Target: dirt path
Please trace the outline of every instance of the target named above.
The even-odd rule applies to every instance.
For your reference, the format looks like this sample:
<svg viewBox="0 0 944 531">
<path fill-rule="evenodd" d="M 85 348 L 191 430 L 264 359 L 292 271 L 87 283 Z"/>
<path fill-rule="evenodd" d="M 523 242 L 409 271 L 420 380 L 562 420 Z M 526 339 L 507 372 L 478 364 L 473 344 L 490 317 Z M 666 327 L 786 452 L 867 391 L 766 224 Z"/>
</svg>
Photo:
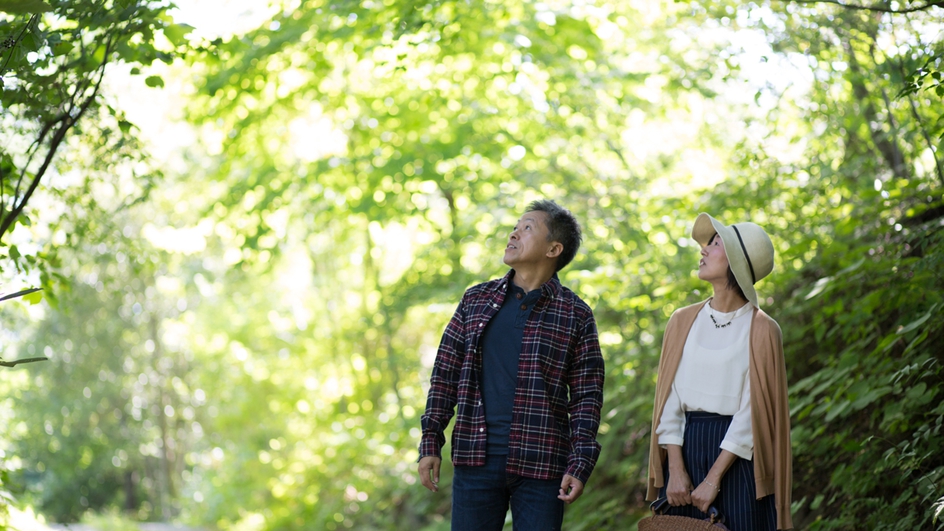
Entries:
<svg viewBox="0 0 944 531">
<path fill-rule="evenodd" d="M 38 517 L 31 508 L 21 510 L 15 507 L 9 507 L 9 530 L 14 531 L 102 531 L 101 529 L 85 524 L 78 523 L 68 524 L 44 523 L 42 517 Z M 153 522 L 139 523 L 135 526 L 138 531 L 209 531 L 211 530 L 166 523 Z"/>
<path fill-rule="evenodd" d="M 136 525 L 140 531 L 207 531 L 202 529 L 175 525 L 164 523 L 152 523 L 140 523 Z M 83 524 L 47 524 L 46 528 L 51 531 L 100 531 L 99 529 Z"/>
</svg>

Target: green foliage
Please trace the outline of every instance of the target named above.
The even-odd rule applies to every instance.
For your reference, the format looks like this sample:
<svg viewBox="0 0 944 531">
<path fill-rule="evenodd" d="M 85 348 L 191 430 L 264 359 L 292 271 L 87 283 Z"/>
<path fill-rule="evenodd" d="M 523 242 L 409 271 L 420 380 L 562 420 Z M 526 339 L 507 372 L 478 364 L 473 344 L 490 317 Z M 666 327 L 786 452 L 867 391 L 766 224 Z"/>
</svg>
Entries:
<svg viewBox="0 0 944 531">
<path fill-rule="evenodd" d="M 868 257 L 830 276 L 812 290 L 797 285 L 796 312 L 790 337 L 799 352 L 808 353 L 793 374 L 800 379 L 792 388 L 792 412 L 796 425 L 793 434 L 795 448 L 798 512 L 815 520 L 810 529 L 846 528 L 858 524 L 872 528 L 901 529 L 932 528 L 929 507 L 940 495 L 944 465 L 940 434 L 944 413 L 941 381 L 944 376 L 940 346 L 944 333 L 938 319 L 944 300 L 940 272 L 944 251 L 940 228 L 921 227 L 893 235 L 882 229 L 872 238 L 857 239 L 850 252 Z M 833 470 L 829 476 L 821 470 Z"/>
<path fill-rule="evenodd" d="M 793 418 L 795 520 L 808 529 L 876 528 L 880 529 L 933 529 L 931 505 L 944 490 L 940 440 L 942 371 L 940 312 L 944 304 L 941 268 L 944 257 L 941 228 L 944 176 L 934 139 L 939 135 L 942 116 L 939 100 L 928 92 L 901 90 L 910 69 L 939 55 L 939 43 L 924 41 L 919 29 L 924 19 L 866 16 L 860 13 L 813 8 L 784 19 L 787 32 L 771 32 L 779 49 L 806 53 L 819 87 L 810 98 L 818 108 L 831 110 L 807 115 L 817 136 L 809 139 L 807 163 L 787 169 L 807 183 L 803 194 L 773 192 L 773 201 L 795 206 L 804 215 L 787 217 L 794 268 L 776 290 L 785 301 L 777 315 L 785 332 Z M 893 39 L 901 48 L 882 47 L 881 39 Z M 785 170 L 769 166 L 770 175 Z"/>
<path fill-rule="evenodd" d="M 4 530 L 8 529 L 10 514 L 9 508 L 15 501 L 13 496 L 10 491 L 10 472 L 5 462 L 0 463 L 0 530 Z"/>
<path fill-rule="evenodd" d="M 42 267 L 48 300 L 31 329 L 23 315 L 7 317 L 21 353 L 50 353 L 51 362 L 3 383 L 22 496 L 56 519 L 76 521 L 88 510 L 118 509 L 138 519 L 184 519 L 221 529 L 447 529 L 451 468 L 445 463 L 440 494 L 429 494 L 416 482 L 416 447 L 430 364 L 443 327 L 467 285 L 505 273 L 497 255 L 522 207 L 541 195 L 574 210 L 585 228 L 585 246 L 561 279 L 593 306 L 608 368 L 600 440 L 604 451 L 583 497 L 565 513 L 568 530 L 630 528 L 645 512 L 644 489 L 654 386 L 663 325 L 674 310 L 710 295 L 693 274 L 699 255 L 688 234 L 696 213 L 706 210 L 728 224 L 748 218 L 769 228 L 778 252 L 775 273 L 758 285 L 762 305 L 782 326 L 790 375 L 795 465 L 795 520 L 801 529 L 928 529 L 938 525 L 944 480 L 942 354 L 944 176 L 938 144 L 943 108 L 935 94 L 940 55 L 934 13 L 872 16 L 823 5 L 668 2 L 648 7 L 630 3 L 434 2 L 311 2 L 281 12 L 254 32 L 207 42 L 188 60 L 198 91 L 186 104 L 201 141 L 186 152 L 187 175 L 157 183 L 132 125 L 120 111 L 90 99 L 80 143 L 56 156 L 58 173 L 84 175 L 77 186 L 46 189 L 56 215 L 26 209 L 16 225 L 42 244 L 8 246 L 10 263 Z M 2 92 L 3 119 L 31 139 L 68 108 L 48 74 L 97 98 L 92 81 L 108 61 L 147 65 L 186 45 L 189 26 L 173 24 L 156 3 L 52 3 L 57 17 L 0 20 L 0 31 L 24 35 L 8 56 L 18 80 Z M 36 176 L 24 153 L 0 152 L 1 175 Z M 172 74 L 136 71 L 148 87 L 171 86 Z M 766 63 L 791 74 L 757 79 Z M 127 23 L 104 5 L 133 7 Z M 154 44 L 161 30 L 172 47 Z"/>
<path fill-rule="evenodd" d="M 689 265 L 675 261 L 689 211 L 684 201 L 656 199 L 657 175 L 685 172 L 668 152 L 651 157 L 623 141 L 626 115 L 661 123 L 666 112 L 644 96 L 646 83 L 658 79 L 667 94 L 696 99 L 711 91 L 708 47 L 689 63 L 665 36 L 702 20 L 660 19 L 644 34 L 630 22 L 642 16 L 630 6 L 610 5 L 603 13 L 521 2 L 452 2 L 423 5 L 404 23 L 397 6 L 369 8 L 349 3 L 332 10 L 311 8 L 283 14 L 265 28 L 226 43 L 214 43 L 196 67 L 207 70 L 204 94 L 192 101 L 193 119 L 222 133 L 212 178 L 226 183 L 207 199 L 206 215 L 227 227 L 243 226 L 238 241 L 244 250 L 240 270 L 224 273 L 227 282 L 247 286 L 258 274 L 279 274 L 278 258 L 311 264 L 314 299 L 333 303 L 313 306 L 316 343 L 293 331 L 289 343 L 269 342 L 245 315 L 238 328 L 221 321 L 208 329 L 224 329 L 251 352 L 275 352 L 284 347 L 290 360 L 300 356 L 323 369 L 309 376 L 319 383 L 341 378 L 351 388 L 332 400 L 323 399 L 308 420 L 318 426 L 278 444 L 279 448 L 304 448 L 306 453 L 286 453 L 280 469 L 260 468 L 255 453 L 272 455 L 265 436 L 231 479 L 224 470 L 215 484 L 223 506 L 241 506 L 240 517 L 261 513 L 273 527 L 388 529 L 406 525 L 435 525 L 448 510 L 448 497 L 430 499 L 415 486 L 415 434 L 428 369 L 418 365 L 417 347 L 432 348 L 464 287 L 504 271 L 497 258 L 506 231 L 527 201 L 541 194 L 558 199 L 587 221 L 587 248 L 563 279 L 599 308 L 601 330 L 608 333 L 613 403 L 628 395 L 627 403 L 611 409 L 607 457 L 593 481 L 625 490 L 626 476 L 638 478 L 645 465 L 641 444 L 620 460 L 624 418 L 643 419 L 652 393 L 626 385 L 626 378 L 653 371 L 660 324 L 688 296 L 684 290 L 652 289 Z M 239 289 L 223 304 L 263 314 L 281 311 Z M 638 491 L 609 504 L 618 514 L 601 513 L 601 518 L 620 519 L 636 510 Z M 252 496 L 244 483 L 257 473 L 271 475 L 268 497 Z M 327 127 L 334 146 L 299 144 L 312 126 Z M 331 460 L 285 478 L 307 452 L 326 453 Z M 286 381 L 278 410 L 293 419 L 296 396 Z M 279 229 L 269 221 L 277 212 L 289 218 L 289 234 L 273 238 Z M 684 147 L 720 142 L 708 127 Z M 233 418 L 256 417 L 252 410 L 235 398 Z M 245 433 L 235 420 L 217 433 L 226 441 L 230 428 Z M 630 431 L 645 434 L 642 421 L 633 420 Z M 391 419 L 378 422 L 365 405 Z M 383 510 L 368 510 L 375 498 Z M 674 210 L 673 223 L 661 220 Z M 624 46 L 631 34 L 636 47 Z"/>
<path fill-rule="evenodd" d="M 122 233 L 108 224 L 100 229 L 112 238 L 110 245 L 82 245 L 59 254 L 66 260 L 61 269 L 73 278 L 72 290 L 61 295 L 59 301 L 68 311 L 50 308 L 42 323 L 20 347 L 28 354 L 45 354 L 51 360 L 29 371 L 30 384 L 13 392 L 17 403 L 17 456 L 32 465 L 18 475 L 26 490 L 25 497 L 57 521 L 78 521 L 85 511 L 116 507 L 140 519 L 174 517 L 180 510 L 177 495 L 180 474 L 189 468 L 187 454 L 202 434 L 199 422 L 204 391 L 189 384 L 190 356 L 163 332 L 164 321 L 179 314 L 176 292 L 173 304 L 164 299 L 167 294 L 154 284 L 161 276 L 159 257 L 132 242 L 115 236 Z M 105 286 L 121 287 L 119 292 L 102 292 Z M 118 227 L 125 220 L 113 220 Z"/>
<path fill-rule="evenodd" d="M 157 61 L 171 62 L 178 50 L 184 50 L 185 27 L 172 24 L 166 3 L 147 0 L 114 2 L 98 0 L 87 2 L 56 0 L 49 2 L 3 2 L 0 10 L 15 14 L 31 13 L 23 16 L 0 15 L 0 118 L 3 146 L 0 150 L 0 237 L 5 243 L 3 271 L 22 273 L 42 272 L 46 289 L 52 287 L 57 258 L 47 254 L 23 253 L 9 243 L 11 233 L 20 226 L 28 230 L 43 211 L 28 206 L 31 201 L 61 201 L 73 208 L 76 203 L 91 204 L 89 191 L 98 189 L 101 183 L 123 188 L 114 174 L 109 175 L 108 166 L 131 162 L 140 164 L 145 157 L 139 148 L 127 149 L 137 140 L 121 113 L 103 102 L 102 85 L 107 66 L 123 64 L 139 68 Z M 67 152 L 79 147 L 98 151 L 98 171 L 80 172 L 85 178 L 77 188 L 83 191 L 77 198 L 75 189 L 61 183 L 50 187 L 48 176 L 67 171 Z M 156 38 L 162 31 L 167 33 L 170 45 L 159 44 Z M 139 185 L 153 177 L 135 175 Z"/>
<path fill-rule="evenodd" d="M 0 0 L 0 12 L 16 14 L 23 14 L 30 13 L 30 14 L 47 12 L 52 10 L 51 6 L 43 0 Z"/>
</svg>

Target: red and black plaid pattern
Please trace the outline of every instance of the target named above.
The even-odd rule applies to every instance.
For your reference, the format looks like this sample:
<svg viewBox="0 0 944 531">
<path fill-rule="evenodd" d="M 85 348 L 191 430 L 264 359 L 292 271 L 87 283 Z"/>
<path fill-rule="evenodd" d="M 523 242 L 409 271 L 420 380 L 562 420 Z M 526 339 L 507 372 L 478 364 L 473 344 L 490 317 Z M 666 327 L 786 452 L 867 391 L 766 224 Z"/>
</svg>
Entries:
<svg viewBox="0 0 944 531">
<path fill-rule="evenodd" d="M 556 276 L 541 287 L 543 293 L 533 308 L 524 329 L 509 439 L 507 473 L 535 479 L 560 478 L 566 473 L 586 483 L 600 454 L 600 445 L 596 439 L 603 399 L 604 362 L 600 349 L 595 321 L 590 307 L 570 290 L 562 287 Z M 440 456 L 445 440 L 444 432 L 455 412 L 456 420 L 452 435 L 452 458 L 455 466 L 483 466 L 486 454 L 486 424 L 480 384 L 482 368 L 481 337 L 485 326 L 501 307 L 513 274 L 513 269 L 505 277 L 477 285 L 467 290 L 443 335 L 432 373 L 426 411 L 422 418 L 421 456 Z"/>
</svg>

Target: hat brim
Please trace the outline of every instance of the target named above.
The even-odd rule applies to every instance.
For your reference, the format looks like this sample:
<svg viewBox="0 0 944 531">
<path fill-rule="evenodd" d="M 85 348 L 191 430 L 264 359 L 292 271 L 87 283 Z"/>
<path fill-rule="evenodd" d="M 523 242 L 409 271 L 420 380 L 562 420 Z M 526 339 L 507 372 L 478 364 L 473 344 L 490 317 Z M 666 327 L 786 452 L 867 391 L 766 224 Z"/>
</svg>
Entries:
<svg viewBox="0 0 944 531">
<path fill-rule="evenodd" d="M 692 231 L 692 238 L 703 247 L 707 245 L 712 236 L 716 233 L 721 237 L 729 264 L 738 284 L 745 296 L 755 307 L 759 308 L 757 295 L 753 282 L 744 249 L 734 229 L 725 225 L 706 213 L 700 213 L 696 219 Z"/>
</svg>

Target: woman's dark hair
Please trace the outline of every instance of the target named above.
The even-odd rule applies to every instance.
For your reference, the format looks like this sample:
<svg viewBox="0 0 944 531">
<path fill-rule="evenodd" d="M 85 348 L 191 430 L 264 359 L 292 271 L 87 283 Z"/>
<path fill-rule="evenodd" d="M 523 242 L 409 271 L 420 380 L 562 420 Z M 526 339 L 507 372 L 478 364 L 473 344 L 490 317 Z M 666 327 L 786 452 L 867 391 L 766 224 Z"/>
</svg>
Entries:
<svg viewBox="0 0 944 531">
<path fill-rule="evenodd" d="M 561 242 L 564 251 L 558 256 L 554 272 L 559 271 L 569 264 L 575 256 L 582 240 L 581 230 L 576 219 L 570 211 L 560 206 L 551 200 L 536 200 L 529 204 L 526 211 L 531 212 L 538 211 L 546 213 L 546 223 L 548 230 L 548 241 Z"/>
<path fill-rule="evenodd" d="M 727 288 L 734 290 L 743 300 L 748 300 L 738 282 L 729 264 L 727 271 Z M 716 233 L 708 240 L 708 245 L 710 245 L 716 237 L 720 236 Z"/>
<path fill-rule="evenodd" d="M 744 300 L 748 300 L 738 282 L 730 266 L 728 266 L 727 271 L 727 287 L 733 290 Z"/>
</svg>

